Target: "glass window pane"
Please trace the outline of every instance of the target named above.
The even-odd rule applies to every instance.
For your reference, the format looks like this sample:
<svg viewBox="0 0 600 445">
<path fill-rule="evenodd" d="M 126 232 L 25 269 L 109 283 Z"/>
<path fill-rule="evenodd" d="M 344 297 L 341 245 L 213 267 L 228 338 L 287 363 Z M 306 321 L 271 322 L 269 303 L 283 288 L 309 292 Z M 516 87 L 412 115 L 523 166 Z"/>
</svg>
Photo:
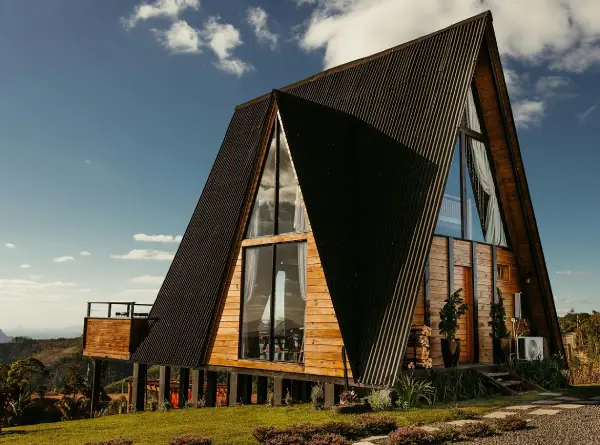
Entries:
<svg viewBox="0 0 600 445">
<path fill-rule="evenodd" d="M 466 177 L 467 199 L 467 212 L 465 224 L 466 224 L 466 239 L 479 242 L 485 242 L 483 231 L 482 220 L 479 215 L 477 203 L 482 201 L 475 196 L 474 193 L 473 185 L 477 186 L 478 184 L 471 173 L 472 173 L 470 168 L 468 172 Z M 478 197 L 481 198 L 480 194 Z"/>
<path fill-rule="evenodd" d="M 285 233 L 292 233 L 306 231 L 306 220 L 301 197 L 289 151 L 286 137 L 281 124 L 279 125 L 280 136 L 279 167 L 279 176 L 278 231 L 280 234 Z"/>
<path fill-rule="evenodd" d="M 298 243 L 286 243 L 276 245 L 275 309 L 274 332 L 274 360 L 292 362 L 303 362 L 303 355 L 304 327 L 306 298 L 306 250 L 307 246 L 305 242 Z"/>
<path fill-rule="evenodd" d="M 241 358 L 247 358 L 269 360 L 271 323 L 271 308 L 273 257 L 274 245 L 245 248 L 244 279 L 241 350 Z"/>
<path fill-rule="evenodd" d="M 474 93 L 473 88 L 470 88 L 467 99 L 467 103 L 465 113 L 466 127 L 478 133 L 482 133 L 481 127 L 478 115 L 477 109 L 474 98 Z"/>
<path fill-rule="evenodd" d="M 444 235 L 458 238 L 462 238 L 462 224 L 460 174 L 460 148 L 459 139 L 457 139 L 455 145 L 453 157 L 440 211 L 435 233 L 440 235 Z"/>
<path fill-rule="evenodd" d="M 503 246 L 507 246 L 507 241 L 498 198 L 494 180 L 486 149 L 485 144 L 472 138 L 466 138 L 467 142 L 467 147 L 466 152 L 468 172 L 470 179 L 468 182 L 472 185 L 472 195 L 476 205 L 483 229 L 483 235 L 486 242 L 492 244 Z"/>
<path fill-rule="evenodd" d="M 256 196 L 246 234 L 246 238 L 253 238 L 263 236 L 274 235 L 275 207 L 275 192 L 276 150 L 276 143 L 275 130 L 273 134 L 267 157 Z"/>
</svg>

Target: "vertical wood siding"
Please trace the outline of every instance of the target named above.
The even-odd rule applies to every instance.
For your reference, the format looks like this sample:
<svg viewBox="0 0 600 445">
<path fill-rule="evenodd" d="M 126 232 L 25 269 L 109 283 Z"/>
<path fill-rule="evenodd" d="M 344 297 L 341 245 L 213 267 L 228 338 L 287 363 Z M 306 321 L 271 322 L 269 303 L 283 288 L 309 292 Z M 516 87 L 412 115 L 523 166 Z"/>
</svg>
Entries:
<svg viewBox="0 0 600 445">
<path fill-rule="evenodd" d="M 429 257 L 430 264 L 431 308 L 430 314 L 432 331 L 430 356 L 434 366 L 443 365 L 439 328 L 439 313 L 448 295 L 448 264 L 447 249 L 448 239 L 444 237 L 434 236 Z M 478 293 L 478 324 L 477 329 L 479 340 L 479 363 L 493 363 L 493 347 L 489 315 L 491 303 L 493 299 L 492 286 L 492 247 L 487 244 L 476 244 L 477 289 L 472 290 Z M 507 326 L 512 333 L 512 324 L 510 320 L 514 315 L 514 294 L 521 291 L 520 279 L 514 254 L 511 250 L 498 247 L 498 264 L 510 266 L 510 281 L 498 280 L 498 286 L 503 293 L 507 317 Z M 454 290 L 461 288 L 472 289 L 472 242 L 454 240 Z M 465 317 L 460 321 L 457 337 L 461 338 L 463 346 L 461 352 L 461 362 L 467 362 L 473 359 L 474 333 L 473 319 Z M 417 327 L 424 323 L 423 313 L 419 308 L 424 306 L 424 286 L 421 284 L 417 306 L 412 321 L 412 326 Z M 462 293 L 472 309 L 473 294 Z"/>
<path fill-rule="evenodd" d="M 209 365 L 257 369 L 268 371 L 279 371 L 308 374 L 318 376 L 344 377 L 344 365 L 342 361 L 342 352 L 343 341 L 325 278 L 319 255 L 312 232 L 309 232 L 307 242 L 307 295 L 305 319 L 305 358 L 303 364 L 286 363 L 238 359 L 242 289 L 242 253 L 239 254 L 224 304 L 219 316 L 215 338 L 210 347 L 207 361 Z M 348 366 L 349 378 L 353 377 Z"/>
</svg>

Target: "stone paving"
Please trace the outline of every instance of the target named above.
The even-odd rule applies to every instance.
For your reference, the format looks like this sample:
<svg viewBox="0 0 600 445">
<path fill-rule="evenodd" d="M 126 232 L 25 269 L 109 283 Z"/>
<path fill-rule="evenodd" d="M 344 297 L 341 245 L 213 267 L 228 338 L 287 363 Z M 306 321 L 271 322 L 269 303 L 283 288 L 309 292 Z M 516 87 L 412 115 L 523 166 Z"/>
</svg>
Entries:
<svg viewBox="0 0 600 445">
<path fill-rule="evenodd" d="M 557 393 L 541 393 L 540 396 L 553 397 L 553 399 L 545 399 L 534 401 L 528 404 L 509 406 L 504 407 L 500 410 L 488 413 L 482 418 L 491 420 L 504 418 L 512 415 L 516 415 L 519 411 L 524 412 L 527 416 L 531 415 L 537 417 L 559 415 L 563 410 L 568 411 L 584 408 L 587 405 L 600 405 L 600 396 L 591 398 L 590 400 L 584 400 L 574 397 L 567 397 Z M 483 422 L 484 420 L 470 420 L 458 420 L 447 422 L 445 424 L 460 428 L 465 424 Z M 373 441 L 380 441 L 388 436 L 376 436 L 356 443 L 353 445 L 373 445 Z M 422 426 L 421 428 L 429 432 L 434 432 L 440 428 L 436 426 Z M 525 419 L 530 423 L 533 419 Z"/>
</svg>

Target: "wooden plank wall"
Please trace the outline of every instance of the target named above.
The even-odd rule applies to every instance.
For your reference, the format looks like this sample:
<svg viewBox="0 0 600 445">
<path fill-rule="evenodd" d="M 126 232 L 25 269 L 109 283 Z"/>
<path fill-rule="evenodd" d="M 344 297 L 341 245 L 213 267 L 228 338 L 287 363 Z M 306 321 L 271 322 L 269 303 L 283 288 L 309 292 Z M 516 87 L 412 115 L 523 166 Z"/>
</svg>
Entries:
<svg viewBox="0 0 600 445">
<path fill-rule="evenodd" d="M 312 232 L 306 234 L 307 244 L 307 295 L 305 319 L 305 359 L 303 364 L 272 362 L 239 359 L 239 341 L 242 282 L 242 262 L 241 251 L 237 260 L 231 283 L 221 313 L 215 338 L 209 349 L 207 364 L 211 365 L 308 374 L 319 376 L 344 377 L 344 370 L 342 352 L 343 341 L 325 278 L 321 262 Z M 348 371 L 350 379 L 352 374 L 348 363 Z M 289 236 L 298 239 L 298 234 Z"/>
<path fill-rule="evenodd" d="M 131 343 L 132 319 L 92 318 L 85 319 L 85 341 L 83 355 L 92 357 L 103 358 L 107 358 L 119 360 L 129 360 L 131 352 Z"/>
<path fill-rule="evenodd" d="M 505 214 L 507 229 L 511 241 L 511 245 L 518 260 L 520 271 L 523 275 L 531 273 L 532 279 L 527 288 L 526 302 L 536 335 L 544 336 L 550 342 L 550 335 L 554 336 L 553 352 L 562 352 L 562 341 L 553 298 L 541 243 L 536 223 L 515 128 L 510 111 L 510 105 L 500 63 L 499 55 L 496 49 L 491 50 L 494 66 L 484 45 L 477 61 L 475 82 L 483 113 L 483 117 L 492 154 L 494 168 L 500 201 Z M 490 48 L 494 48 L 495 38 L 490 27 L 486 39 Z M 499 83 L 497 91 L 494 77 L 495 73 Z M 504 124 L 504 116 L 507 120 L 507 128 Z M 508 111 L 505 115 L 501 106 Z"/>
<path fill-rule="evenodd" d="M 446 237 L 434 236 L 430 253 L 430 314 L 432 334 L 430 355 L 434 366 L 443 365 L 439 329 L 439 313 L 448 294 L 448 241 Z M 493 348 L 489 318 L 490 305 L 493 299 L 492 246 L 485 244 L 477 244 L 477 265 L 478 318 L 479 358 L 479 363 L 493 363 Z M 510 281 L 498 281 L 498 286 L 504 294 L 507 317 L 507 328 L 512 329 L 510 318 L 514 316 L 514 293 L 520 292 L 520 282 L 514 253 L 508 249 L 497 247 L 497 262 L 501 265 L 508 265 L 510 269 Z M 472 251 L 472 243 L 460 240 L 454 240 L 454 282 L 455 289 L 467 287 L 472 290 Z M 419 298 L 412 322 L 413 327 L 423 324 L 424 318 L 423 313 L 425 309 L 424 288 L 422 284 L 419 294 Z M 473 343 L 473 325 L 467 327 L 466 320 L 462 320 L 459 330 L 459 338 L 468 338 Z M 466 349 L 462 349 L 461 360 L 467 360 Z M 467 302 L 472 305 L 472 294 L 469 294 Z M 468 356 L 473 357 L 472 349 Z"/>
</svg>

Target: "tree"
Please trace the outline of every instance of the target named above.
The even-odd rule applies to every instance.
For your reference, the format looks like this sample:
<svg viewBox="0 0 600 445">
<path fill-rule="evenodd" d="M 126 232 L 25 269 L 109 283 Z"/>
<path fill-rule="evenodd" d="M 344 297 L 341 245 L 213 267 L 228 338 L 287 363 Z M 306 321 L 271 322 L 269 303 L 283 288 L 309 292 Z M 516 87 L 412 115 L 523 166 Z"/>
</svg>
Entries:
<svg viewBox="0 0 600 445">
<path fill-rule="evenodd" d="M 497 287 L 498 302 L 493 302 L 492 300 L 490 307 L 490 316 L 491 320 L 487 323 L 492 328 L 492 335 L 496 338 L 510 338 L 510 333 L 506 326 L 506 313 L 503 300 L 503 296 L 501 290 Z"/>
</svg>

